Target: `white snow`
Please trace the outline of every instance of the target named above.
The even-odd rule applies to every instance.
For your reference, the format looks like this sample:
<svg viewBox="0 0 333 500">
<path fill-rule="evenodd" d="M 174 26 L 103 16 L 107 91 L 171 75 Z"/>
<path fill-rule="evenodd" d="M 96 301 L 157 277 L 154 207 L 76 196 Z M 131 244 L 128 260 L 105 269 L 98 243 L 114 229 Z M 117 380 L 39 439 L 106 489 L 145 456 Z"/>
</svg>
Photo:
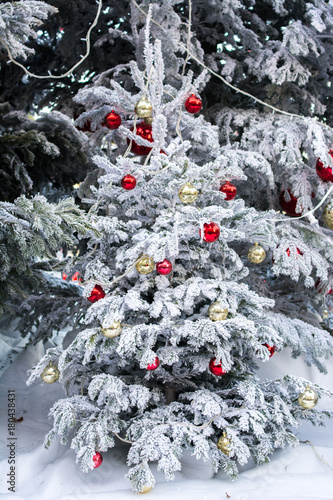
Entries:
<svg viewBox="0 0 333 500">
<path fill-rule="evenodd" d="M 119 443 L 116 448 L 103 454 L 103 465 L 87 474 L 81 473 L 75 463 L 74 451 L 56 441 L 47 451 L 43 446 L 44 436 L 51 426 L 51 421 L 47 417 L 49 409 L 56 400 L 65 396 L 59 383 L 50 385 L 41 383 L 29 387 L 25 386 L 26 372 L 44 355 L 44 349 L 41 345 L 27 349 L 18 356 L 1 379 L 1 438 L 0 473 L 2 479 L 0 489 L 0 499 L 23 500 L 89 500 L 96 498 L 100 500 L 128 500 L 138 498 L 137 494 L 131 491 L 129 483 L 123 478 L 127 471 L 126 460 L 127 445 Z M 150 500 L 162 500 L 166 499 L 181 500 L 236 500 L 320 500 L 333 498 L 333 470 L 319 460 L 310 445 L 302 444 L 300 446 L 279 451 L 274 454 L 269 464 L 244 470 L 237 481 L 233 482 L 222 473 L 214 475 L 209 462 L 198 461 L 188 455 L 184 458 L 182 472 L 177 474 L 174 481 L 166 482 L 163 475 L 152 468 L 157 482 L 155 488 L 145 496 Z M 319 374 L 316 369 L 307 367 L 302 359 L 292 360 L 287 349 L 282 353 L 277 353 L 266 363 L 262 365 L 260 375 L 264 378 L 280 377 L 288 373 L 303 377 L 333 389 L 333 365 L 331 360 L 328 375 Z M 16 390 L 16 418 L 23 416 L 24 420 L 16 425 L 17 448 L 16 473 L 16 493 L 8 491 L 7 476 L 9 469 L 8 459 L 7 402 L 7 390 Z M 333 467 L 333 423 L 328 420 L 325 428 L 316 428 L 306 423 L 299 428 L 297 436 L 302 440 L 311 440 L 319 454 Z M 320 407 L 333 409 L 333 401 L 320 400 Z"/>
</svg>

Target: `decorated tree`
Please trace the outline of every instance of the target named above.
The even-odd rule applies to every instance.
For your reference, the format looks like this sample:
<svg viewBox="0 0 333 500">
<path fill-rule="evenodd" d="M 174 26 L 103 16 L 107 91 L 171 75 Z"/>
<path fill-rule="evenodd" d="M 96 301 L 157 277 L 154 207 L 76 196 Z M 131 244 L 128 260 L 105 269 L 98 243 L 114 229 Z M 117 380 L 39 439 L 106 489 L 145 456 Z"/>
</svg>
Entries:
<svg viewBox="0 0 333 500">
<path fill-rule="evenodd" d="M 320 396 L 331 393 L 313 382 L 288 375 L 282 378 L 261 381 L 257 374 L 258 366 L 289 346 L 294 357 L 304 356 L 305 362 L 325 371 L 323 359 L 333 353 L 333 342 L 329 332 L 333 250 L 330 230 L 333 226 L 330 204 L 326 206 L 323 217 L 312 209 L 327 200 L 329 178 L 319 178 L 315 170 L 328 174 L 332 133 L 329 127 L 310 116 L 315 111 L 308 105 L 306 116 L 283 112 L 295 86 L 306 84 L 307 62 L 297 67 L 299 78 L 289 71 L 309 50 L 320 50 L 310 42 L 319 25 L 315 10 L 329 28 L 331 6 L 314 4 L 308 17 L 311 28 L 300 20 L 274 28 L 284 38 L 269 47 L 273 54 L 282 49 L 288 70 L 279 73 L 277 61 L 275 84 L 287 88 L 281 114 L 271 112 L 272 105 L 238 96 L 236 105 L 209 105 L 209 95 L 204 97 L 212 69 L 202 69 L 204 53 L 188 24 L 185 30 L 175 2 L 136 5 L 134 1 L 131 42 L 137 46 L 137 60 L 117 67 L 98 76 L 73 99 L 86 109 L 75 122 L 88 136 L 94 149 L 104 147 L 94 157 L 97 173 L 81 184 L 79 193 L 99 234 L 89 236 L 87 251 L 78 261 L 83 273 L 83 294 L 91 305 L 85 317 L 85 327 L 66 349 L 50 348 L 30 375 L 29 384 L 40 375 L 45 383 L 62 382 L 67 397 L 56 402 L 50 412 L 55 424 L 44 441 L 47 447 L 57 435 L 65 445 L 69 436 L 80 468 L 86 472 L 102 464 L 102 455 L 120 439 L 130 444 L 128 477 L 135 491 L 146 492 L 155 484 L 148 462 L 155 461 L 169 480 L 180 469 L 183 450 L 188 449 L 198 458 L 211 459 L 215 470 L 222 468 L 233 478 L 252 455 L 257 464 L 267 461 L 275 449 L 298 443 L 294 429 L 303 419 L 321 425 L 332 412 L 314 409 Z M 208 2 L 210 13 L 214 3 L 232 26 L 245 14 L 254 22 L 252 2 Z M 243 70 L 263 81 L 273 68 L 262 69 L 267 52 L 258 45 L 251 63 L 250 55 Z M 257 33 L 241 24 L 244 46 L 255 44 Z M 228 75 L 232 78 L 231 67 L 241 67 L 225 56 Z M 275 15 L 287 15 L 282 1 L 275 9 Z M 296 51 L 292 36 L 297 36 L 302 50 Z M 186 67 L 189 57 L 197 63 L 191 70 Z M 318 105 L 317 114 L 324 113 L 324 104 Z M 264 29 L 257 16 L 256 23 Z"/>
</svg>

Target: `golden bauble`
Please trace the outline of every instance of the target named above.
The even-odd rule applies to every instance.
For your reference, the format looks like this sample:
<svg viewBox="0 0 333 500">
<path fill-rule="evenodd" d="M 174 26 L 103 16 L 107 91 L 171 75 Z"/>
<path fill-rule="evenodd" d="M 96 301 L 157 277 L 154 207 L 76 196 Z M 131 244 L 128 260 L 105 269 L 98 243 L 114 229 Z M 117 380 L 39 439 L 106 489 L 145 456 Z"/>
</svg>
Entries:
<svg viewBox="0 0 333 500">
<path fill-rule="evenodd" d="M 255 264 L 259 264 L 264 261 L 265 257 L 266 257 L 266 253 L 263 247 L 257 243 L 254 244 L 254 245 L 249 248 L 247 257 L 250 262 Z"/>
<path fill-rule="evenodd" d="M 146 96 L 142 96 L 135 106 L 135 113 L 136 113 L 138 117 L 143 118 L 150 117 L 152 113 L 152 105 Z"/>
<path fill-rule="evenodd" d="M 60 373 L 57 367 L 51 362 L 48 362 L 50 363 L 46 366 L 41 375 L 42 380 L 47 383 L 53 383 L 57 381 L 60 375 Z"/>
<path fill-rule="evenodd" d="M 224 453 L 225 455 L 229 456 L 230 452 L 230 447 L 231 443 L 227 436 L 226 432 L 224 431 L 222 436 L 219 439 L 217 443 L 217 445 L 218 449 Z"/>
<path fill-rule="evenodd" d="M 298 401 L 301 407 L 305 409 L 313 409 L 317 404 L 318 400 L 318 396 L 316 392 L 309 387 L 311 386 L 306 386 L 305 391 L 299 394 L 298 399 Z"/>
<path fill-rule="evenodd" d="M 198 192 L 196 188 L 189 182 L 187 182 L 180 188 L 179 193 L 179 197 L 181 201 L 185 204 L 190 204 L 192 203 L 196 200 L 198 196 Z"/>
<path fill-rule="evenodd" d="M 146 117 L 144 118 L 144 122 L 149 125 L 152 125 L 153 121 L 153 117 L 151 116 Z"/>
<path fill-rule="evenodd" d="M 227 317 L 228 313 L 228 309 L 222 307 L 219 301 L 214 301 L 209 307 L 208 312 L 209 318 L 213 321 L 218 321 L 225 320 Z"/>
<path fill-rule="evenodd" d="M 155 266 L 155 264 L 154 260 L 150 257 L 146 255 L 143 255 L 137 263 L 136 266 L 137 271 L 141 274 L 146 275 L 150 273 L 154 270 Z"/>
<path fill-rule="evenodd" d="M 329 316 L 329 311 L 326 309 L 324 309 L 322 313 L 322 317 L 323 319 L 327 319 Z"/>
<path fill-rule="evenodd" d="M 113 338 L 119 336 L 121 332 L 122 328 L 120 321 L 114 321 L 106 328 L 101 327 L 102 334 L 107 338 Z"/>
<path fill-rule="evenodd" d="M 323 220 L 325 224 L 328 228 L 333 229 L 333 205 L 330 201 L 325 207 L 323 211 Z"/>
<path fill-rule="evenodd" d="M 147 485 L 143 486 L 140 492 L 141 494 L 146 493 L 152 490 L 153 487 L 151 486 L 145 486 Z"/>
</svg>

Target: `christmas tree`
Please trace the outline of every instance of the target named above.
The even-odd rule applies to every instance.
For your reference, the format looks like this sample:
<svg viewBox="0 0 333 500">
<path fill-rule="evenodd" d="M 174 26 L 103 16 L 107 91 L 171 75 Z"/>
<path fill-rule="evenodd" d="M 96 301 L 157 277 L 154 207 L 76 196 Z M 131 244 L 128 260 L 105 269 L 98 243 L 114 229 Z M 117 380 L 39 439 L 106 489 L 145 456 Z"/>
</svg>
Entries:
<svg viewBox="0 0 333 500">
<path fill-rule="evenodd" d="M 44 441 L 47 447 L 57 435 L 66 444 L 69 434 L 80 468 L 86 472 L 102 464 L 102 455 L 120 439 L 130 444 L 128 477 L 135 491 L 146 492 L 155 484 L 148 462 L 156 461 L 168 480 L 180 469 L 182 452 L 188 448 L 197 458 L 212 459 L 215 470 L 223 469 L 233 478 L 252 455 L 258 465 L 268 460 L 274 450 L 299 442 L 293 430 L 303 419 L 321 425 L 332 412 L 315 409 L 318 398 L 330 392 L 316 384 L 287 374 L 284 378 L 261 381 L 257 375 L 258 364 L 289 345 L 294 357 L 304 355 L 306 362 L 326 371 L 322 359 L 333 353 L 333 342 L 329 332 L 329 316 L 322 322 L 323 309 L 329 308 L 333 250 L 330 230 L 313 215 L 312 209 L 326 200 L 330 192 L 327 187 L 330 164 L 331 128 L 311 117 L 311 113 L 324 114 L 325 109 L 319 98 L 309 105 L 305 117 L 285 111 L 296 84 L 305 85 L 310 76 L 305 65 L 296 65 L 297 59 L 322 50 L 313 40 L 321 14 L 322 30 L 330 27 L 332 6 L 313 4 L 298 20 L 283 28 L 283 39 L 267 48 L 253 47 L 257 54 L 246 62 L 248 75 L 255 75 L 261 82 L 274 74 L 274 85 L 286 87 L 281 114 L 271 112 L 272 104 L 257 108 L 238 96 L 237 105 L 209 105 L 210 68 L 203 69 L 203 50 L 189 27 L 181 25 L 182 12 L 177 13 L 177 2 L 133 4 L 132 38 L 137 48 L 137 60 L 117 67 L 98 76 L 73 99 L 86 108 L 75 124 L 91 136 L 92 148 L 103 147 L 93 158 L 97 169 L 96 182 L 85 181 L 80 188 L 81 203 L 88 208 L 98 234 L 89 236 L 86 253 L 80 258 L 85 296 L 91 304 L 85 317 L 85 327 L 66 349 L 51 348 L 31 372 L 29 383 L 41 375 L 45 382 L 61 381 L 67 396 L 55 403 L 50 413 L 55 423 Z M 240 18 L 239 10 L 253 20 L 253 5 L 209 1 L 208 14 L 218 4 L 216 16 L 223 14 L 233 27 Z M 237 64 L 223 54 L 225 76 L 231 79 Z M 242 24 L 239 33 L 252 48 L 256 35 Z M 332 209 L 328 203 L 322 216 L 328 227 L 332 229 Z M 275 64 L 264 66 L 269 50 L 276 55 Z M 276 16 L 287 15 L 282 3 L 275 7 Z M 198 63 L 192 70 L 186 68 L 189 57 Z M 283 53 L 285 67 L 279 61 L 277 47 Z M 304 90 L 304 100 L 308 99 L 311 88 Z"/>
</svg>

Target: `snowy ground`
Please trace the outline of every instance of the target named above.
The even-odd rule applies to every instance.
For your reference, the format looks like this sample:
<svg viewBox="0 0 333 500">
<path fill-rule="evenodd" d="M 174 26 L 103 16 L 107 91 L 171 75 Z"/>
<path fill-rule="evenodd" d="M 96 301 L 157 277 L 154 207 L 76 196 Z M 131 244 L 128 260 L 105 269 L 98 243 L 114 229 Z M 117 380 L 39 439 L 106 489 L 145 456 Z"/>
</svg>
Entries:
<svg viewBox="0 0 333 500">
<path fill-rule="evenodd" d="M 57 399 L 64 396 L 60 385 L 35 384 L 29 388 L 25 384 L 27 370 L 38 361 L 44 352 L 43 347 L 29 348 L 18 357 L 1 379 L 1 439 L 0 472 L 1 476 L 0 499 L 23 500 L 89 500 L 93 498 L 100 500 L 128 500 L 138 498 L 124 478 L 127 469 L 126 464 L 127 445 L 122 444 L 105 454 L 102 466 L 87 474 L 80 473 L 75 463 L 74 452 L 69 447 L 54 443 L 48 451 L 43 448 L 44 436 L 51 426 L 47 416 L 49 409 Z M 269 464 L 243 471 L 238 481 L 232 482 L 221 474 L 213 476 L 210 465 L 189 457 L 183 462 L 182 472 L 177 474 L 174 482 L 166 482 L 161 474 L 154 470 L 157 482 L 154 490 L 145 496 L 150 500 L 172 499 L 177 500 L 263 500 L 320 500 L 333 498 L 333 471 L 319 460 L 310 446 L 303 444 L 296 448 L 283 450 L 276 453 Z M 333 389 L 333 365 L 331 361 L 328 375 L 320 375 L 315 368 L 307 368 L 301 360 L 292 360 L 286 351 L 275 355 L 261 370 L 261 376 L 272 378 L 282 376 L 287 372 L 304 377 Z M 16 424 L 16 493 L 8 491 L 7 476 L 10 467 L 8 463 L 7 398 L 8 390 L 16 390 L 16 418 L 23 416 L 23 421 Z M 333 424 L 328 420 L 326 428 L 318 429 L 306 424 L 301 427 L 298 433 L 299 439 L 312 441 L 318 453 L 333 467 Z M 333 408 L 333 401 L 320 401 L 321 407 Z"/>
</svg>

